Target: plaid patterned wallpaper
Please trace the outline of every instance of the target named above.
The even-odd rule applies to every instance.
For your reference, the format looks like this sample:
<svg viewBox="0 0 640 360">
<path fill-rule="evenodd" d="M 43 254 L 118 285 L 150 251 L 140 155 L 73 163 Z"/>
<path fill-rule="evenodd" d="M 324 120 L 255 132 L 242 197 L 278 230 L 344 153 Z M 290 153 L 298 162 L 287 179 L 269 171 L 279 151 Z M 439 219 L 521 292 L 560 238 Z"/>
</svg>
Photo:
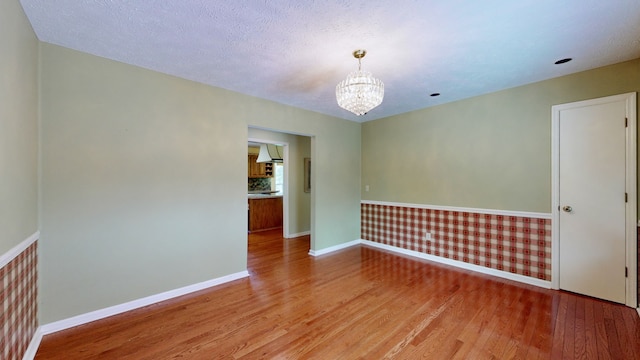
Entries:
<svg viewBox="0 0 640 360">
<path fill-rule="evenodd" d="M 37 328 L 37 241 L 35 241 L 5 266 L 0 269 L 0 307 L 1 311 L 0 316 L 0 359 L 13 360 L 21 360 Z"/>
<path fill-rule="evenodd" d="M 361 235 L 362 239 L 405 249 L 424 253 L 544 280 L 551 281 L 551 219 L 476 213 L 470 212 L 361 203 Z M 427 232 L 431 234 L 431 240 L 424 239 Z"/>
</svg>

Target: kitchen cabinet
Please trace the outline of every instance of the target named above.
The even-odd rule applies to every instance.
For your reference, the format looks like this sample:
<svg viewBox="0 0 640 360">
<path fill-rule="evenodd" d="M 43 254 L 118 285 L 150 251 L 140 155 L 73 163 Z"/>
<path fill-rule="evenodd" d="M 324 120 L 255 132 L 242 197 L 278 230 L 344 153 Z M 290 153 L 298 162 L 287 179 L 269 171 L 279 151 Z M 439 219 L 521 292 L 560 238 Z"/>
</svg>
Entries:
<svg viewBox="0 0 640 360">
<path fill-rule="evenodd" d="M 249 207 L 249 231 L 252 232 L 277 228 L 282 227 L 283 221 L 283 200 L 281 196 L 276 197 L 266 196 L 267 197 L 251 198 L 248 199 Z"/>
<path fill-rule="evenodd" d="M 258 154 L 248 154 L 248 178 L 269 178 L 273 177 L 274 172 L 273 171 L 273 163 L 257 163 Z"/>
</svg>

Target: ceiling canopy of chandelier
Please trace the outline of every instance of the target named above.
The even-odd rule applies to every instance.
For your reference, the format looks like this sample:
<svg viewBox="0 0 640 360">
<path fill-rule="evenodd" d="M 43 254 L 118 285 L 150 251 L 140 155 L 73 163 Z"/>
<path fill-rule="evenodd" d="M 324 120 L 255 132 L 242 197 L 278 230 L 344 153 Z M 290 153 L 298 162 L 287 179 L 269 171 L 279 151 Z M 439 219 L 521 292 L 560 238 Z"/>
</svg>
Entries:
<svg viewBox="0 0 640 360">
<path fill-rule="evenodd" d="M 346 79 L 340 82 L 336 87 L 336 96 L 338 105 L 343 108 L 359 116 L 364 114 L 381 104 L 384 96 L 384 85 L 382 81 L 373 77 L 371 73 L 361 69 L 361 60 L 366 54 L 366 50 L 355 50 L 352 55 L 358 60 L 358 70 L 349 74 Z"/>
</svg>

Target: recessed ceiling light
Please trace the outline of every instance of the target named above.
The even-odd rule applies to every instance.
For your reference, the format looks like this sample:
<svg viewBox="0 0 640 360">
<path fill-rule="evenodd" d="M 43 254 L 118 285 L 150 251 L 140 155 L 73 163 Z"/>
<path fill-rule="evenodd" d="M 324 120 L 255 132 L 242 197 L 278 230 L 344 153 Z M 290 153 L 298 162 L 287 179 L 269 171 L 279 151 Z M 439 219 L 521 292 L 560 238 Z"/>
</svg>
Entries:
<svg viewBox="0 0 640 360">
<path fill-rule="evenodd" d="M 432 97 L 440 96 L 440 93 L 433 93 L 429 95 Z"/>
<path fill-rule="evenodd" d="M 554 64 L 558 65 L 559 64 L 563 64 L 568 62 L 572 60 L 572 58 L 563 58 L 565 59 L 561 59 L 555 62 Z"/>
</svg>

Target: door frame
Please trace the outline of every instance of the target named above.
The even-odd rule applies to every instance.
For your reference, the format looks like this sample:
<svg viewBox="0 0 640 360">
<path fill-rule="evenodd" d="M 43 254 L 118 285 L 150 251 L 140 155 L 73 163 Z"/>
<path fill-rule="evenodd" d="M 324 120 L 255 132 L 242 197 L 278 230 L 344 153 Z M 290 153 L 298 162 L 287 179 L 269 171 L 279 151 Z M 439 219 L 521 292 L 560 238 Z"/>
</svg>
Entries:
<svg viewBox="0 0 640 360">
<path fill-rule="evenodd" d="M 626 225 L 626 253 L 625 258 L 628 275 L 625 280 L 626 305 L 634 308 L 638 308 L 637 297 L 637 233 L 638 229 L 637 208 L 637 131 L 636 92 L 622 94 L 552 106 L 552 215 L 552 228 L 551 232 L 552 244 L 552 264 L 552 278 L 551 285 L 553 289 L 559 289 L 560 260 L 559 251 L 560 246 L 559 242 L 560 196 L 559 190 L 560 180 L 559 176 L 560 172 L 559 150 L 560 142 L 560 112 L 563 110 L 620 101 L 626 101 L 626 112 L 628 120 L 628 125 L 626 129 L 626 161 L 625 190 L 628 195 L 628 201 L 625 206 L 626 217 L 625 221 Z"/>
</svg>

